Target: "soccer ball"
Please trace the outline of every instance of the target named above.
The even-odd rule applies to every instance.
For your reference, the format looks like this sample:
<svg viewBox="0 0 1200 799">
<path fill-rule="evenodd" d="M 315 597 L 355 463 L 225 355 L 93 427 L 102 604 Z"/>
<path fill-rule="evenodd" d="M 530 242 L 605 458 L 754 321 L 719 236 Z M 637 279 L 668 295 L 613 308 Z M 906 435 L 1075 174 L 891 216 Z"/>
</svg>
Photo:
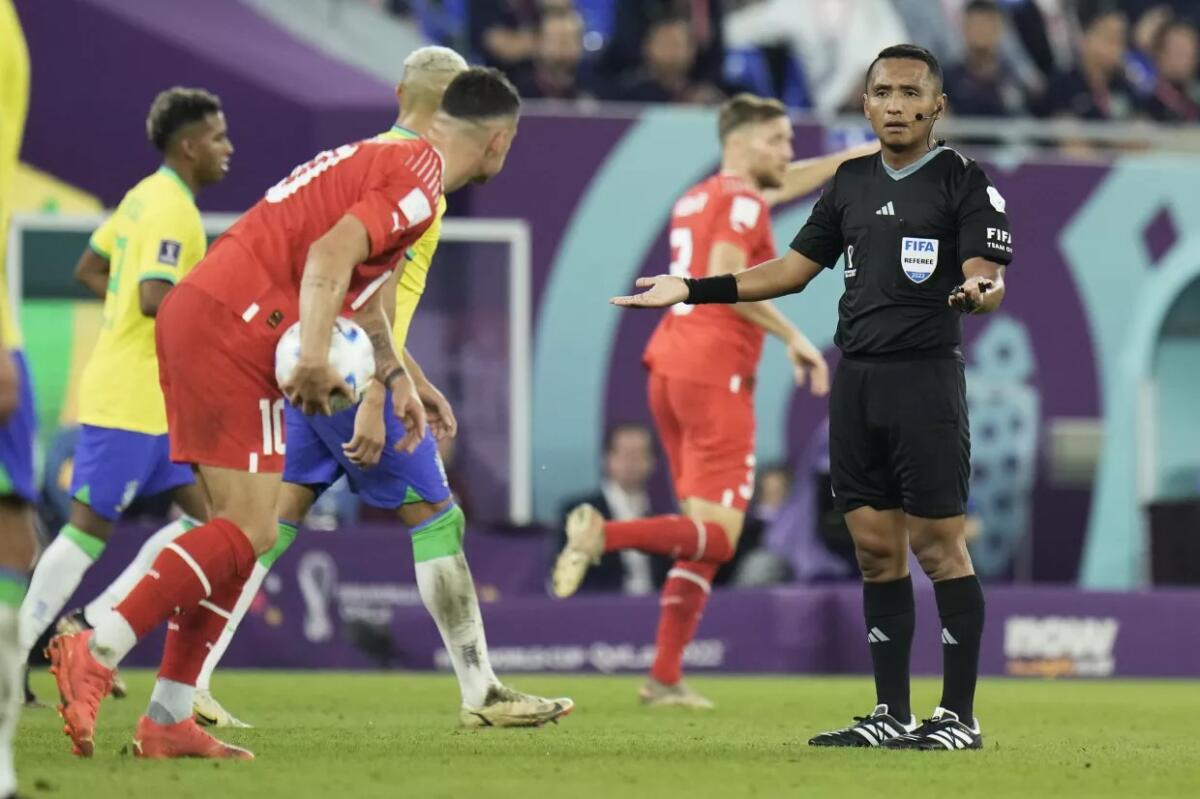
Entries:
<svg viewBox="0 0 1200 799">
<path fill-rule="evenodd" d="M 349 385 L 353 394 L 353 404 L 360 400 L 375 372 L 375 362 L 373 348 L 365 331 L 353 321 L 339 317 L 332 328 L 329 355 L 329 361 Z M 297 322 L 287 329 L 278 342 L 276 351 L 275 372 L 277 383 L 282 387 L 290 377 L 298 362 L 301 348 L 300 323 Z M 332 401 L 332 409 L 335 413 L 352 405 L 338 394 Z"/>
</svg>

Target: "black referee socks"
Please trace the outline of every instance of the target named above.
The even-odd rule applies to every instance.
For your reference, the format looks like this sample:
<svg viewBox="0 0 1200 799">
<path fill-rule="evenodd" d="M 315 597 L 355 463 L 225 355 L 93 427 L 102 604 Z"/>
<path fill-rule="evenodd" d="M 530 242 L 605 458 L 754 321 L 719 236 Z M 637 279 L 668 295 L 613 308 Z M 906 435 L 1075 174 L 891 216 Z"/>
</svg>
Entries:
<svg viewBox="0 0 1200 799">
<path fill-rule="evenodd" d="M 957 714 L 964 724 L 973 725 L 973 702 L 977 678 L 980 646 L 985 614 L 985 604 L 980 582 L 975 575 L 934 582 L 935 596 L 942 625 L 943 661 L 944 674 L 941 706 Z"/>
<path fill-rule="evenodd" d="M 915 617 L 911 575 L 898 580 L 887 582 L 863 582 L 863 606 L 874 673 L 878 704 L 887 704 L 890 715 L 906 725 L 911 717 L 910 698 L 910 655 Z"/>
</svg>

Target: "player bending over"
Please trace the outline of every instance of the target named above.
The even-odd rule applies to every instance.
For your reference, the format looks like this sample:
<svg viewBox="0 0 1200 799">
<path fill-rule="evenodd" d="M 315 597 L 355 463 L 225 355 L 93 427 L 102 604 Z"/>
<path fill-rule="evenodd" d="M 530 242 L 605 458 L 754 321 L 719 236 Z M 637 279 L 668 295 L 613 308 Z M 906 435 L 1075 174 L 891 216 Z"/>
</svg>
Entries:
<svg viewBox="0 0 1200 799">
<path fill-rule="evenodd" d="M 570 699 L 546 699 L 517 692 L 501 684 L 490 665 L 480 609 L 462 545 L 466 518 L 451 496 L 434 438 L 457 433 L 452 408 L 404 349 L 410 322 L 425 286 L 427 273 L 438 243 L 446 200 L 440 199 L 433 223 L 413 248 L 396 285 L 385 285 L 382 296 L 394 321 L 393 336 L 424 405 L 431 427 L 412 454 L 396 451 L 396 444 L 405 437 L 404 424 L 390 411 L 390 400 L 383 386 L 374 382 L 359 406 L 329 417 L 305 415 L 289 404 L 285 409 L 287 449 L 279 512 L 278 540 L 271 550 L 259 558 L 222 635 L 206 659 L 198 678 L 195 711 L 199 721 L 217 726 L 246 726 L 222 707 L 210 693 L 211 676 L 272 565 L 293 542 L 298 526 L 318 496 L 342 475 L 347 475 L 352 491 L 372 506 L 393 510 L 412 534 L 417 583 L 424 605 L 436 622 L 458 679 L 461 695 L 460 722 L 465 726 L 536 726 L 556 719 L 574 708 Z M 464 59 L 448 47 L 425 47 L 409 56 L 396 93 L 403 107 L 394 127 L 376 138 L 387 140 L 415 140 L 429 132 L 448 82 L 468 67 Z"/>
<path fill-rule="evenodd" d="M 157 345 L 174 461 L 195 464 L 212 512 L 211 520 L 173 540 L 157 556 L 149 572 L 94 630 L 54 638 L 49 647 L 67 731 L 77 755 L 91 756 L 99 704 L 111 687 L 112 671 L 139 639 L 170 618 L 162 665 L 147 710 L 137 724 L 133 751 L 140 757 L 252 758 L 252 753 L 217 740 L 197 726 L 193 716 L 193 688 L 208 651 L 226 625 L 258 557 L 271 550 L 278 538 L 277 512 L 284 461 L 284 394 L 305 413 L 329 414 L 334 396 L 351 397 L 350 389 L 327 360 L 331 328 L 338 313 L 355 314 L 374 344 L 378 381 L 390 390 L 394 415 L 405 423 L 401 449 L 411 453 L 425 437 L 426 417 L 412 380 L 397 354 L 379 292 L 398 261 L 432 224 L 442 194 L 499 173 L 515 135 L 520 100 L 509 82 L 494 70 L 473 68 L 452 80 L 425 141 L 358 141 L 318 155 L 271 188 L 212 248 L 202 265 L 168 296 L 159 313 Z M 275 347 L 282 332 L 299 319 L 302 351 L 291 379 L 281 388 L 274 380 Z"/>
<path fill-rule="evenodd" d="M 784 342 L 799 386 L 808 378 L 812 392 L 821 397 L 828 391 L 828 368 L 819 350 L 768 301 L 721 307 L 676 306 L 664 316 L 645 349 L 644 362 L 649 370 L 649 403 L 668 461 L 683 514 L 607 523 L 595 508 L 584 503 L 567 516 L 567 542 L 553 569 L 553 591 L 562 598 L 576 592 L 589 566 L 605 552 L 631 548 L 676 559 L 663 588 L 655 659 L 640 697 L 645 704 L 711 707 L 713 703 L 689 689 L 681 680 L 684 647 L 693 639 L 717 570 L 735 554 L 755 476 L 753 388 L 766 332 Z M 673 207 L 670 235 L 671 273 L 682 278 L 733 274 L 775 256 L 768 207 L 816 190 L 844 160 L 877 145 L 791 164 L 793 130 L 783 104 L 743 93 L 721 107 L 718 126 L 722 149 L 721 172 L 688 190 Z"/>
</svg>

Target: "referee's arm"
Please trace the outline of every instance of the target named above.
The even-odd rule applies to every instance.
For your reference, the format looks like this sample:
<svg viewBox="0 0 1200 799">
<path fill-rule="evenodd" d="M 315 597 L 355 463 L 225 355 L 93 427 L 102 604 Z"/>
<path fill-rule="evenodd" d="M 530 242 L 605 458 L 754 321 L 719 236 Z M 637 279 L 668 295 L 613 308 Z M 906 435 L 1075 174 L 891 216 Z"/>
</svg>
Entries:
<svg viewBox="0 0 1200 799">
<path fill-rule="evenodd" d="M 999 307 L 1005 295 L 1004 266 L 980 257 L 973 257 L 963 263 L 964 283 L 951 293 L 948 301 L 951 307 L 962 312 L 979 314 L 992 312 Z"/>
<path fill-rule="evenodd" d="M 609 302 L 614 305 L 635 308 L 662 308 L 681 303 L 723 303 L 756 302 L 802 291 L 822 269 L 818 263 L 790 249 L 784 256 L 767 261 L 734 275 L 727 274 L 697 279 L 686 279 L 671 275 L 662 275 L 638 278 L 635 285 L 646 290 L 639 294 L 614 297 Z"/>
</svg>

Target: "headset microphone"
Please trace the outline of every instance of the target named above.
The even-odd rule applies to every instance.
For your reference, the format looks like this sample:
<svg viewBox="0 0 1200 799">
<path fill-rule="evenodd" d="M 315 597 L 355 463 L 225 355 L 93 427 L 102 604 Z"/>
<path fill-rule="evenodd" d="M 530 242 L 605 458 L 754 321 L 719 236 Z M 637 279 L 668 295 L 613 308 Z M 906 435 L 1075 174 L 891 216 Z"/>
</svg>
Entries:
<svg viewBox="0 0 1200 799">
<path fill-rule="evenodd" d="M 924 120 L 926 118 L 922 113 L 918 112 L 915 115 L 915 120 L 919 122 Z"/>
</svg>

